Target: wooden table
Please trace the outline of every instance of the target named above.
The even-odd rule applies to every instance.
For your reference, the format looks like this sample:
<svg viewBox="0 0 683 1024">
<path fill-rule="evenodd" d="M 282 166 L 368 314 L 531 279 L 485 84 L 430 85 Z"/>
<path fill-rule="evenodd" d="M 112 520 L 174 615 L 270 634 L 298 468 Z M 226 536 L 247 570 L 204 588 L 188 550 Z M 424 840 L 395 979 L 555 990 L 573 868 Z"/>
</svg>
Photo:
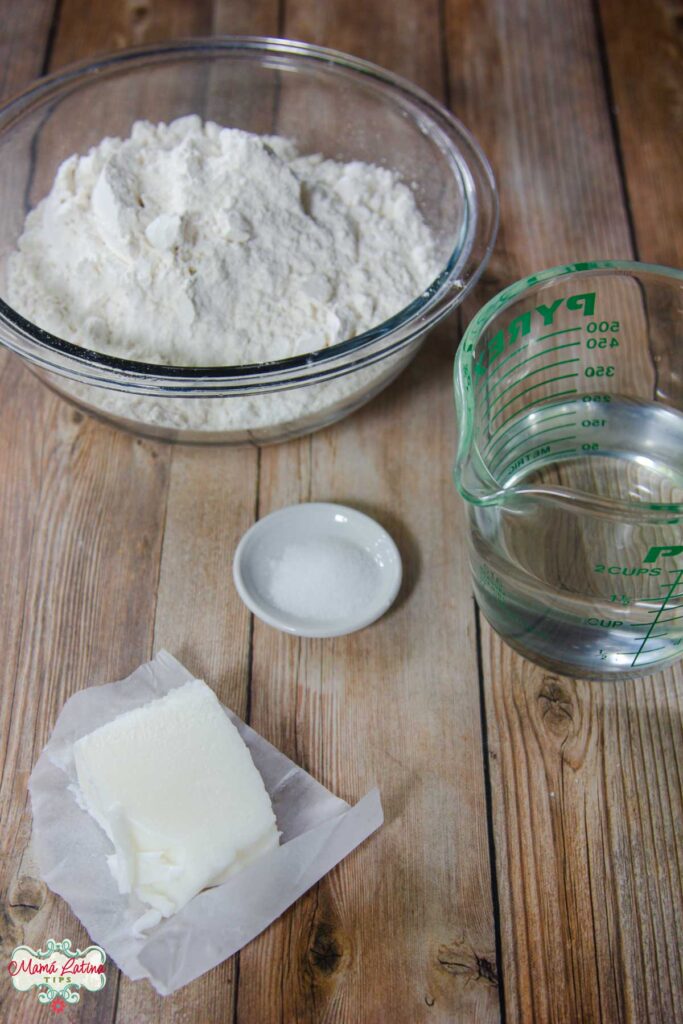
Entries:
<svg viewBox="0 0 683 1024">
<path fill-rule="evenodd" d="M 259 731 L 330 788 L 351 802 L 379 782 L 387 824 L 238 956 L 167 999 L 110 971 L 106 990 L 67 1010 L 63 1019 L 101 1024 L 327 1022 L 414 1024 L 418 1022 L 671 1022 L 683 1020 L 682 891 L 683 674 L 679 668 L 636 683 L 593 685 L 551 675 L 519 658 L 493 634 L 474 606 L 466 561 L 464 511 L 450 480 L 455 438 L 450 369 L 462 324 L 455 316 L 436 331 L 411 368 L 385 393 L 350 419 L 306 439 L 262 450 L 186 450 L 134 439 L 84 417 L 52 395 L 4 351 L 0 356 L 0 657 L 3 693 L 0 714 L 4 770 L 0 794 L 2 963 L 21 940 L 37 946 L 50 937 L 84 945 L 87 935 L 67 907 L 38 880 L 31 857 L 27 778 L 65 699 L 79 688 L 125 676 L 162 645 L 170 649 Z M 271 0 L 21 0 L 1 0 L 0 87 L 6 96 L 70 60 L 139 42 L 218 32 L 284 35 L 344 49 L 402 73 L 448 104 L 477 135 L 495 167 L 501 194 L 502 227 L 487 274 L 463 312 L 465 319 L 497 289 L 532 270 L 587 257 L 623 257 L 681 265 L 681 18 L 674 0 Z M 237 539 L 255 518 L 283 505 L 311 499 L 339 500 L 369 511 L 392 531 L 405 557 L 406 581 L 396 610 L 367 631 L 333 641 L 294 640 L 251 620 L 232 586 L 230 565 Z M 47 1019 L 50 1011 L 12 989 L 3 970 L 0 1020 L 20 1024 Z"/>
</svg>

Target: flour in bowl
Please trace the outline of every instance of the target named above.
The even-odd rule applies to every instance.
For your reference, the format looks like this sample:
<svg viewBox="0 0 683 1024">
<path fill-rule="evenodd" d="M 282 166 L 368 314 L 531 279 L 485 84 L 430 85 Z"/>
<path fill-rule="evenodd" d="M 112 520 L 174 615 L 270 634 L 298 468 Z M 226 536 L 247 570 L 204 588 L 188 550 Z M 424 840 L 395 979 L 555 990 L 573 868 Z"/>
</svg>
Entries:
<svg viewBox="0 0 683 1024">
<path fill-rule="evenodd" d="M 356 335 L 394 315 L 424 291 L 437 274 L 439 263 L 435 238 L 419 212 L 411 191 L 391 170 L 359 162 L 341 163 L 315 155 L 300 156 L 293 142 L 281 137 L 255 135 L 188 116 L 167 124 L 135 123 L 129 139 L 106 138 L 85 156 L 71 156 L 60 167 L 50 194 L 29 214 L 17 250 L 9 262 L 8 293 L 11 304 L 27 318 L 56 335 L 95 351 L 148 363 L 191 366 L 235 365 L 282 359 L 324 348 Z"/>
</svg>

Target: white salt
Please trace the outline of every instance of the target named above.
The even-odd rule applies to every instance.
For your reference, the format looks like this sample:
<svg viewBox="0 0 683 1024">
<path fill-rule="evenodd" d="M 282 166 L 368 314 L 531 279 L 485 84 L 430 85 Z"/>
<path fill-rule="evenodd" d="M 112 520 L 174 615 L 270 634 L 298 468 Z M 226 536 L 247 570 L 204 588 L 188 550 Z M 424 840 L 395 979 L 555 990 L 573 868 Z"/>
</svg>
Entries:
<svg viewBox="0 0 683 1024">
<path fill-rule="evenodd" d="M 268 596 L 273 605 L 281 611 L 306 619 L 333 621 L 353 616 L 371 603 L 380 581 L 378 565 L 369 553 L 354 544 L 338 539 L 327 539 L 287 544 L 279 558 L 272 560 Z"/>
</svg>

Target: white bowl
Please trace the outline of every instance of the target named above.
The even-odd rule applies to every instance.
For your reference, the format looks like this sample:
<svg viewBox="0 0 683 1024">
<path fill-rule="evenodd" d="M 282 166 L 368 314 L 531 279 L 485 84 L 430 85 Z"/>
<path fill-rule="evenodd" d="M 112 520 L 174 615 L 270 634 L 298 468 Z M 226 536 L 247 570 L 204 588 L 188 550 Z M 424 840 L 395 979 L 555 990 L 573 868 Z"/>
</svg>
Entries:
<svg viewBox="0 0 683 1024">
<path fill-rule="evenodd" d="M 264 622 L 287 633 L 305 637 L 334 637 L 354 632 L 379 619 L 393 603 L 400 589 L 402 570 L 400 554 L 392 538 L 375 520 L 357 510 L 333 503 L 306 503 L 283 508 L 261 519 L 244 534 L 236 550 L 233 566 L 234 581 L 241 598 L 250 610 Z M 329 608 L 329 592 L 320 594 L 321 616 L 301 613 L 301 594 L 292 589 L 290 604 L 274 595 L 274 582 L 286 558 L 290 561 L 297 552 L 313 554 L 327 544 L 338 551 L 340 542 L 347 546 L 354 567 L 367 559 L 366 585 L 358 594 L 358 599 L 341 612 L 332 615 L 323 613 L 327 602 Z M 314 592 L 305 592 L 308 601 Z M 321 580 L 313 580 L 313 588 Z"/>
</svg>

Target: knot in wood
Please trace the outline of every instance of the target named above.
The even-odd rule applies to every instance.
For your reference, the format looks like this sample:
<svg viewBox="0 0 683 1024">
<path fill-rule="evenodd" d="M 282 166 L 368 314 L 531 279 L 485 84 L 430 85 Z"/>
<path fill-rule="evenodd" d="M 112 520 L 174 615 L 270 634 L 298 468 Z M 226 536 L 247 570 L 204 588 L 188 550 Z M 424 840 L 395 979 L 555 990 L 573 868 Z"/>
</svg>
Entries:
<svg viewBox="0 0 683 1024">
<path fill-rule="evenodd" d="M 309 950 L 309 961 L 314 971 L 321 975 L 328 977 L 335 973 L 341 965 L 344 955 L 344 947 L 341 939 L 334 927 L 323 921 L 317 924 Z"/>
<path fill-rule="evenodd" d="M 572 694 L 568 687 L 557 677 L 546 676 L 537 695 L 537 699 L 543 724 L 554 736 L 563 740 L 572 732 L 575 714 L 575 702 Z"/>
<path fill-rule="evenodd" d="M 133 0 L 129 5 L 130 16 L 134 27 L 139 27 L 144 22 L 149 19 L 150 13 L 149 4 L 143 0 Z"/>
<path fill-rule="evenodd" d="M 466 941 L 457 941 L 450 944 L 440 946 L 437 956 L 437 961 L 440 968 L 449 974 L 464 976 L 468 980 L 477 981 L 481 980 L 495 986 L 498 985 L 497 967 L 494 955 L 488 952 L 480 955 Z"/>
<path fill-rule="evenodd" d="M 47 893 L 47 887 L 41 880 L 26 876 L 21 876 L 10 885 L 8 893 L 8 911 L 10 916 L 15 923 L 25 924 L 32 920 L 44 905 Z"/>
</svg>

